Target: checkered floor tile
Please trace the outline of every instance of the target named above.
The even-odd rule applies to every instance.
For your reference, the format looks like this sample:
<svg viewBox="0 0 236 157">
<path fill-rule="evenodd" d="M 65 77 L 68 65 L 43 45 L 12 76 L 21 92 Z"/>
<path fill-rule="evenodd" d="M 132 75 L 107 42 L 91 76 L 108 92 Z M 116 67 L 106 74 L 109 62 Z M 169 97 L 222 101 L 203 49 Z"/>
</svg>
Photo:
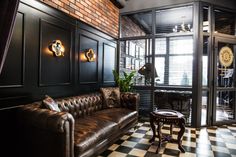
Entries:
<svg viewBox="0 0 236 157">
<path fill-rule="evenodd" d="M 132 129 L 117 141 L 99 156 L 97 157 L 172 157 L 176 156 L 181 157 L 236 157 L 236 125 L 232 125 L 216 127 L 211 127 L 198 129 L 192 128 L 186 128 L 182 141 L 182 144 L 186 152 L 182 154 L 178 149 L 177 143 L 163 142 L 160 150 L 158 154 L 155 153 L 157 148 L 158 141 L 157 137 L 154 143 L 149 143 L 149 139 L 152 137 L 152 133 L 149 122 L 144 122 L 142 123 L 138 123 L 136 130 Z M 169 126 L 165 125 L 162 129 L 162 134 L 169 134 Z M 179 128 L 173 128 L 173 138 L 177 138 Z"/>
</svg>

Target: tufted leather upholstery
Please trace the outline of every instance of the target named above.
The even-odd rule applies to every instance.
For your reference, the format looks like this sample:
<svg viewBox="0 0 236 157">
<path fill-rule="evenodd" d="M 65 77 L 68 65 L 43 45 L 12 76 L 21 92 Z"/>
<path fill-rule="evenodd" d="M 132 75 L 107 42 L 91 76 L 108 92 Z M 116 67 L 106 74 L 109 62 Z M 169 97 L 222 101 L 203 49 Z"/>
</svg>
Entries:
<svg viewBox="0 0 236 157">
<path fill-rule="evenodd" d="M 66 121 L 69 121 L 70 125 L 73 125 L 74 123 L 74 118 L 69 114 L 65 112 L 59 112 L 51 111 L 47 109 L 40 109 L 39 111 L 40 105 L 40 103 L 36 103 L 34 104 L 25 106 L 21 111 L 22 112 L 21 117 L 23 121 L 29 125 L 32 125 L 36 127 L 41 127 L 39 128 L 55 132 L 64 132 L 65 130 L 65 126 Z M 34 117 L 34 119 L 26 119 L 29 117 Z"/>
<path fill-rule="evenodd" d="M 103 101 L 101 93 L 92 93 L 92 94 L 70 97 L 55 100 L 58 104 L 61 112 L 50 111 L 50 110 L 41 108 L 41 102 L 37 102 L 22 106 L 19 111 L 19 117 L 21 128 L 24 129 L 25 135 L 23 138 L 25 142 L 29 142 L 28 146 L 33 148 L 27 148 L 27 150 L 33 151 L 28 154 L 24 154 L 24 156 L 45 157 L 49 156 L 52 157 L 84 157 L 95 156 L 103 151 L 126 131 L 135 125 L 138 119 L 138 113 L 139 95 L 132 93 L 121 93 L 121 108 L 117 108 L 103 109 L 102 107 Z"/>
<path fill-rule="evenodd" d="M 56 101 L 58 103 L 60 110 L 64 112 L 68 112 L 72 114 L 74 118 L 84 117 L 90 115 L 95 112 L 102 109 L 102 97 L 100 93 L 92 93 L 94 94 L 78 96 L 66 98 L 60 99 Z"/>
<path fill-rule="evenodd" d="M 126 108 L 133 110 L 138 111 L 138 109 L 140 101 L 140 95 L 136 93 L 126 92 L 125 93 L 121 93 L 121 105 Z"/>
</svg>

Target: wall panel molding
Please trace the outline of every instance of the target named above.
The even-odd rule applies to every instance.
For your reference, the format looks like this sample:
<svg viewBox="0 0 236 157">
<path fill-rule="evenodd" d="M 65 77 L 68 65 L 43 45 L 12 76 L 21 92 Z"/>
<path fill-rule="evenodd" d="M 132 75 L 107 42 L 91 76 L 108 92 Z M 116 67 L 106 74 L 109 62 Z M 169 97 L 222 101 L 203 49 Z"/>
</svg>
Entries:
<svg viewBox="0 0 236 157">
<path fill-rule="evenodd" d="M 18 11 L 16 15 L 15 29 L 13 30 L 13 34 L 8 51 L 8 55 L 6 57 L 6 61 L 3 67 L 2 72 L 0 76 L 0 88 L 11 88 L 22 87 L 24 86 L 25 78 L 25 29 L 24 31 L 25 22 L 24 24 L 25 14 L 23 13 Z"/>
<path fill-rule="evenodd" d="M 16 19 L 17 12 L 19 4 L 19 0 L 2 0 L 1 2 L 1 6 L 0 15 L 1 13 L 0 21 L 1 25 L 0 26 L 0 75 L 6 58 L 10 43 L 14 28 L 14 26 Z"/>
<path fill-rule="evenodd" d="M 9 51 L 4 65 L 5 69 L 0 76 L 0 109 L 4 109 L 29 103 L 42 100 L 46 94 L 47 94 L 55 98 L 81 94 L 99 91 L 100 87 L 114 84 L 108 81 L 104 83 L 103 80 L 103 64 L 104 60 L 103 56 L 104 50 L 104 43 L 106 43 L 105 49 L 111 48 L 113 52 L 117 43 L 116 39 L 92 27 L 81 21 L 75 19 L 57 10 L 34 0 L 30 4 L 31 0 L 24 0 L 19 4 L 18 15 L 18 21 L 15 26 L 13 37 L 14 42 L 11 43 Z M 63 58 L 57 58 L 48 53 L 48 46 L 51 41 L 56 39 L 60 39 L 68 52 Z M 96 52 L 96 62 L 86 63 L 80 62 L 79 53 L 88 48 L 93 48 Z"/>
<path fill-rule="evenodd" d="M 102 70 L 103 76 L 102 74 L 103 78 L 103 83 L 115 83 L 113 75 L 112 70 L 116 69 L 117 61 L 116 62 L 117 58 L 117 54 L 116 51 L 117 53 L 116 47 L 111 45 L 107 43 L 103 43 L 103 66 Z"/>
<path fill-rule="evenodd" d="M 98 63 L 100 55 L 99 52 L 99 41 L 84 34 L 79 34 L 79 56 L 78 63 L 79 71 L 78 75 L 79 73 L 78 79 L 79 77 L 79 84 L 96 84 L 99 82 L 98 77 L 99 74 L 98 69 Z M 85 50 L 90 49 L 91 47 L 94 51 L 96 56 L 96 58 L 94 62 L 85 62 L 81 61 L 81 53 L 84 53 Z"/>
<path fill-rule="evenodd" d="M 44 19 L 40 19 L 40 41 L 39 62 L 39 74 L 38 72 L 39 78 L 39 86 L 41 87 L 54 86 L 61 86 L 70 85 L 72 82 L 72 30 L 68 30 L 70 29 L 64 27 L 58 23 L 50 21 L 50 22 Z M 48 46 L 53 40 L 61 40 L 63 45 L 65 46 L 65 56 L 63 57 L 57 57 L 53 56 L 52 52 L 49 51 Z M 63 25 L 66 26 L 66 24 Z M 46 33 L 43 32 L 45 31 Z"/>
</svg>

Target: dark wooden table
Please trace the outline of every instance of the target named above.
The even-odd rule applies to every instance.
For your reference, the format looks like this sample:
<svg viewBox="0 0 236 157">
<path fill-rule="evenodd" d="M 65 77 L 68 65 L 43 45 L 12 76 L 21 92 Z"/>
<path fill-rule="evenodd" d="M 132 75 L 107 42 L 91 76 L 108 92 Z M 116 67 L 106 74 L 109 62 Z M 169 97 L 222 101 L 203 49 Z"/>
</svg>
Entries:
<svg viewBox="0 0 236 157">
<path fill-rule="evenodd" d="M 159 110 L 158 110 L 150 112 L 150 122 L 151 128 L 153 132 L 153 137 L 148 141 L 151 142 L 151 143 L 155 141 L 155 137 L 158 137 L 159 141 L 158 143 L 158 147 L 156 151 L 156 153 L 158 153 L 161 146 L 161 143 L 164 141 L 177 142 L 178 144 L 178 148 L 179 148 L 181 152 L 185 153 L 185 151 L 183 147 L 182 146 L 182 137 L 185 131 L 185 120 L 184 115 L 177 111 L 165 109 L 161 109 Z M 162 135 L 161 129 L 164 124 L 170 124 L 170 136 L 167 137 Z M 178 126 L 180 129 L 179 133 L 178 131 L 178 136 L 177 140 L 174 140 L 172 137 L 172 131 L 173 125 Z M 157 129 L 155 125 L 155 123 L 157 125 Z M 157 131 L 157 136 L 156 134 Z"/>
<path fill-rule="evenodd" d="M 159 89 L 154 91 L 155 97 L 155 105 L 156 105 L 158 109 L 168 109 L 177 111 L 181 113 L 186 117 L 184 118 L 189 118 L 191 110 L 191 106 L 192 92 L 190 91 L 186 91 L 168 90 L 161 90 Z"/>
</svg>

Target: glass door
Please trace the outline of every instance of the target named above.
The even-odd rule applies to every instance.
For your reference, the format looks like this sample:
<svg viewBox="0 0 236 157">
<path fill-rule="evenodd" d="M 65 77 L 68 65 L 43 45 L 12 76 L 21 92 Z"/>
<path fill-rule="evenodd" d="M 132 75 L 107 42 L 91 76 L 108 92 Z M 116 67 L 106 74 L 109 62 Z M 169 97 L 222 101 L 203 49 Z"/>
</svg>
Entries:
<svg viewBox="0 0 236 157">
<path fill-rule="evenodd" d="M 214 53 L 214 61 L 213 88 L 213 125 L 227 123 L 236 120 L 235 115 L 235 104 L 236 106 L 235 99 L 236 94 L 235 75 L 235 62 L 236 44 L 236 40 L 234 40 L 223 38 L 217 38 L 219 37 L 215 38 Z"/>
</svg>

